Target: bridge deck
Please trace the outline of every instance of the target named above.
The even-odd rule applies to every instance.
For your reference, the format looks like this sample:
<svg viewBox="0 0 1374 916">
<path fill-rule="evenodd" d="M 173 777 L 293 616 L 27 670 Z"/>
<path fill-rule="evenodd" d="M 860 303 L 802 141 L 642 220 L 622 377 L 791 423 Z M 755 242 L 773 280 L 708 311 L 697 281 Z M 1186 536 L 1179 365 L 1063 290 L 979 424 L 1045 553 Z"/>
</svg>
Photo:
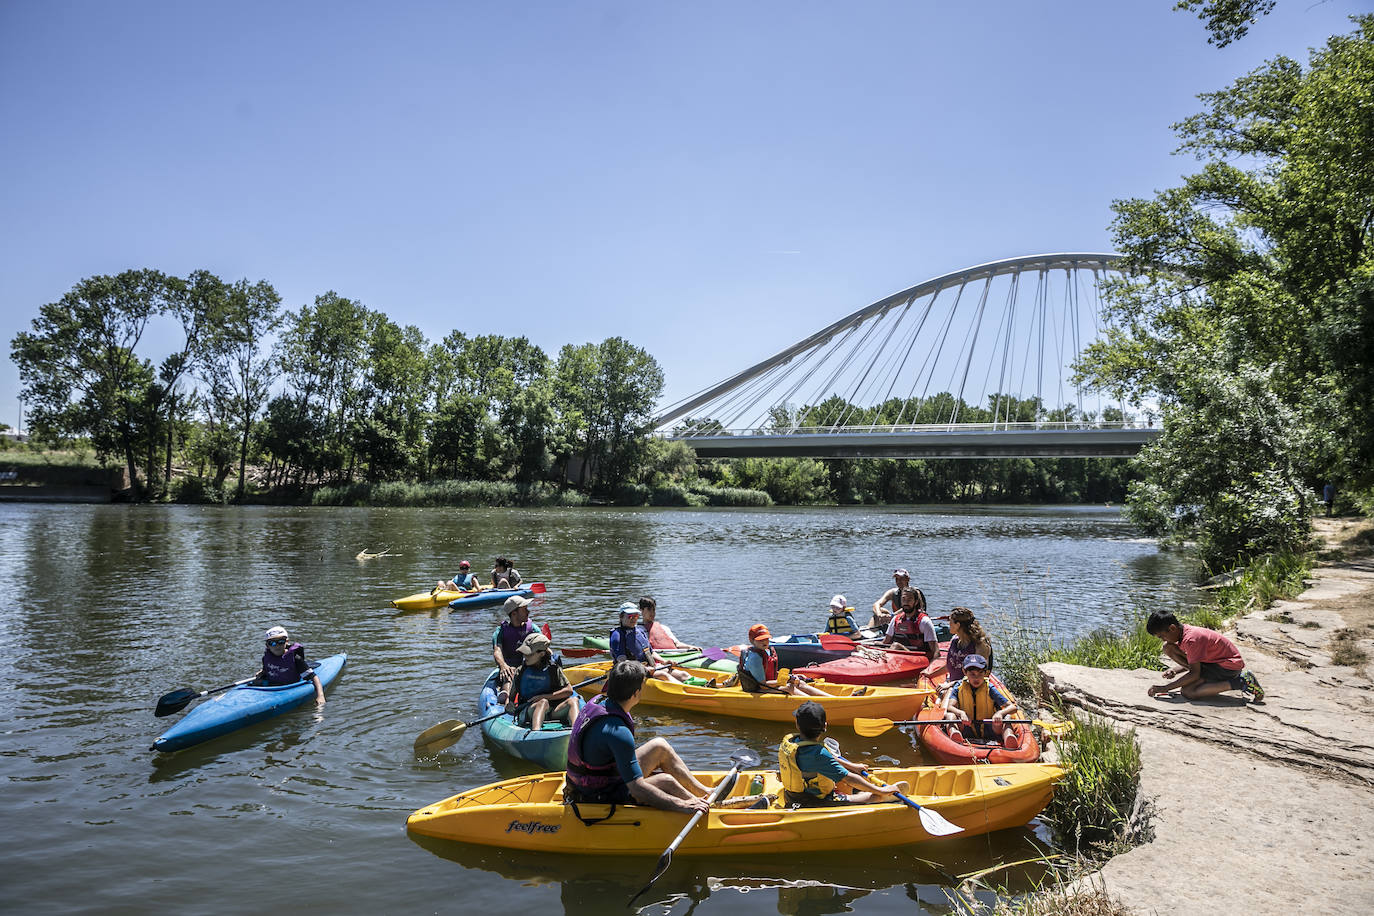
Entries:
<svg viewBox="0 0 1374 916">
<path fill-rule="evenodd" d="M 751 432 L 718 435 L 666 436 L 671 441 L 684 441 L 701 457 L 930 458 L 1095 457 L 1131 456 L 1162 433 L 1157 428 L 1053 428 L 1013 429 L 961 428 L 956 426 L 933 429 L 914 429 L 883 431 L 783 432 Z"/>
</svg>

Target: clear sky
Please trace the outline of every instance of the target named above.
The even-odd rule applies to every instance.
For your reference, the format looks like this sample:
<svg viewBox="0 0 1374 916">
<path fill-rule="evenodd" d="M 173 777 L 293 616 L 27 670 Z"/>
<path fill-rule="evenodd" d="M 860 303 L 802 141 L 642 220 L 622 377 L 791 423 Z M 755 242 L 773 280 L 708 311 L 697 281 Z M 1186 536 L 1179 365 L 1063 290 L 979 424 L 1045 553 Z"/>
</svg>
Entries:
<svg viewBox="0 0 1374 916">
<path fill-rule="evenodd" d="M 1171 124 L 1199 110 L 1196 94 L 1221 88 L 1278 53 L 1301 60 L 1370 4 L 1356 0 L 1285 0 L 1243 40 L 1221 51 L 1207 44 L 1201 22 L 1164 0 L 1056 2 L 661 2 L 622 0 L 486 2 L 146 2 L 142 0 L 3 0 L 0 4 L 0 360 L 0 422 L 17 423 L 18 371 L 8 359 L 9 340 L 82 277 L 144 267 L 270 281 L 293 310 L 332 289 L 440 340 L 449 330 L 527 336 L 547 351 L 619 334 L 656 356 L 667 376 L 665 404 L 712 384 L 868 303 L 937 274 L 993 259 L 1040 252 L 1110 250 L 1110 201 L 1169 187 L 1194 164 L 1174 151 Z M 160 332 L 143 355 L 164 356 L 174 338 Z"/>
</svg>

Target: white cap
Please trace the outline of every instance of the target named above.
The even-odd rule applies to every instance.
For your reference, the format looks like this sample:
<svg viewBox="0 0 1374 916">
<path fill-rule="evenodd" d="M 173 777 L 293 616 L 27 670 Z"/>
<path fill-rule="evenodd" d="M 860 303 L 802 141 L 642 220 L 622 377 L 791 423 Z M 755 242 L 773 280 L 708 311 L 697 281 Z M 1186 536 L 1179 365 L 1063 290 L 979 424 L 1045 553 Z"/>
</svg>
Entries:
<svg viewBox="0 0 1374 916">
<path fill-rule="evenodd" d="M 847 607 L 846 597 L 841 594 L 836 594 L 831 600 L 829 606 L 832 609 L 841 610 Z"/>
<path fill-rule="evenodd" d="M 285 628 L 278 625 L 267 630 L 264 636 L 265 640 L 281 638 L 289 638 L 289 634 Z"/>
</svg>

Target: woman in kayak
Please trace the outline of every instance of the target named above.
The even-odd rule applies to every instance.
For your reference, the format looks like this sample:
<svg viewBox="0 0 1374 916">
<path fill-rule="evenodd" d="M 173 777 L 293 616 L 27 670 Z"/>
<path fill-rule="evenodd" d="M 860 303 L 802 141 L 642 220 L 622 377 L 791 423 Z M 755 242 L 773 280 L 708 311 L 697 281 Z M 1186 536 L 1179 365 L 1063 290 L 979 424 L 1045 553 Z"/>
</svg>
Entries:
<svg viewBox="0 0 1374 916">
<path fill-rule="evenodd" d="M 520 573 L 514 567 L 511 560 L 498 556 L 494 562 L 494 567 L 491 573 L 491 587 L 501 589 L 518 588 L 522 580 Z"/>
<path fill-rule="evenodd" d="M 927 614 L 925 596 L 918 588 L 904 588 L 901 592 L 901 609 L 889 625 L 882 643 L 886 647 L 895 644 L 897 648 L 906 648 L 924 652 L 930 660 L 939 656 L 939 646 L 933 623 Z"/>
<path fill-rule="evenodd" d="M 639 624 L 641 613 L 639 604 L 624 601 L 619 609 L 619 625 L 609 633 L 608 646 L 613 663 L 626 659 L 642 663 L 649 671 L 651 676 L 659 680 L 685 682 L 690 676 L 683 671 L 661 668 L 668 663 L 653 650 L 649 636 Z"/>
<path fill-rule="evenodd" d="M 946 653 L 946 679 L 940 690 L 945 690 L 962 678 L 965 659 L 975 654 L 983 657 L 987 663 L 987 668 L 990 673 L 994 666 L 993 648 L 990 639 L 969 608 L 957 607 L 950 611 L 949 624 L 951 636 Z M 932 677 L 939 667 L 938 659 L 933 658 L 931 664 L 922 674 Z"/>
<path fill-rule="evenodd" d="M 265 648 L 261 668 L 254 678 L 268 686 L 280 686 L 294 684 L 303 681 L 313 681 L 316 694 L 317 705 L 324 705 L 326 701 L 323 688 L 317 676 L 306 660 L 304 645 L 289 642 L 288 630 L 281 626 L 274 626 L 265 632 Z"/>
<path fill-rule="evenodd" d="M 435 590 L 462 591 L 476 591 L 482 588 L 472 571 L 470 561 L 464 560 L 459 563 L 459 570 L 451 580 L 438 582 Z"/>
<path fill-rule="evenodd" d="M 829 607 L 829 617 L 827 621 L 825 632 L 829 634 L 837 634 L 853 637 L 857 635 L 858 629 L 852 613 L 853 609 L 848 607 L 844 595 L 835 595 L 831 600 Z"/>
<path fill-rule="evenodd" d="M 737 670 L 739 685 L 745 692 L 756 693 L 766 692 L 787 694 L 795 696 L 829 696 L 825 692 L 811 685 L 794 673 L 789 675 L 785 684 L 775 684 L 778 675 L 777 654 L 771 647 L 771 634 L 766 625 L 760 623 L 751 627 L 748 632 L 750 647 L 741 652 Z"/>
<path fill-rule="evenodd" d="M 807 701 L 793 711 L 798 733 L 785 736 L 779 748 L 779 770 L 787 806 L 816 807 L 870 803 L 891 797 L 901 786 L 885 787 L 872 783 L 863 776 L 863 767 L 835 756 L 820 740 L 826 729 L 827 719 L 824 707 L 814 701 Z M 843 794 L 835 790 L 841 788 L 862 790 Z"/>
</svg>

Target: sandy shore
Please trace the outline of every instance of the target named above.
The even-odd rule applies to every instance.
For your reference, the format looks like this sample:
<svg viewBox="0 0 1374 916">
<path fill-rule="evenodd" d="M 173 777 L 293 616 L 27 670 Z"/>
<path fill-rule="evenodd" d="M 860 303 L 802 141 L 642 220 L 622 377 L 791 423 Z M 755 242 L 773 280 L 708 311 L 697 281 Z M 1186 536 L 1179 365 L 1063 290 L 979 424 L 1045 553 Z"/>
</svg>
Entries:
<svg viewBox="0 0 1374 916">
<path fill-rule="evenodd" d="M 1237 692 L 1206 701 L 1148 697 L 1146 688 L 1162 680 L 1159 672 L 1090 669 L 1055 663 L 1040 667 L 1046 685 L 1072 704 L 1136 729 L 1142 750 L 1142 801 L 1152 840 L 1109 861 L 1094 882 L 1136 913 L 1363 914 L 1374 912 L 1374 684 L 1369 677 L 1371 662 L 1352 659 L 1351 646 L 1374 659 L 1374 551 L 1351 540 L 1369 524 L 1320 519 L 1316 527 L 1331 549 L 1300 596 L 1236 619 L 1234 637 L 1267 694 L 1262 704 L 1247 704 Z"/>
</svg>

